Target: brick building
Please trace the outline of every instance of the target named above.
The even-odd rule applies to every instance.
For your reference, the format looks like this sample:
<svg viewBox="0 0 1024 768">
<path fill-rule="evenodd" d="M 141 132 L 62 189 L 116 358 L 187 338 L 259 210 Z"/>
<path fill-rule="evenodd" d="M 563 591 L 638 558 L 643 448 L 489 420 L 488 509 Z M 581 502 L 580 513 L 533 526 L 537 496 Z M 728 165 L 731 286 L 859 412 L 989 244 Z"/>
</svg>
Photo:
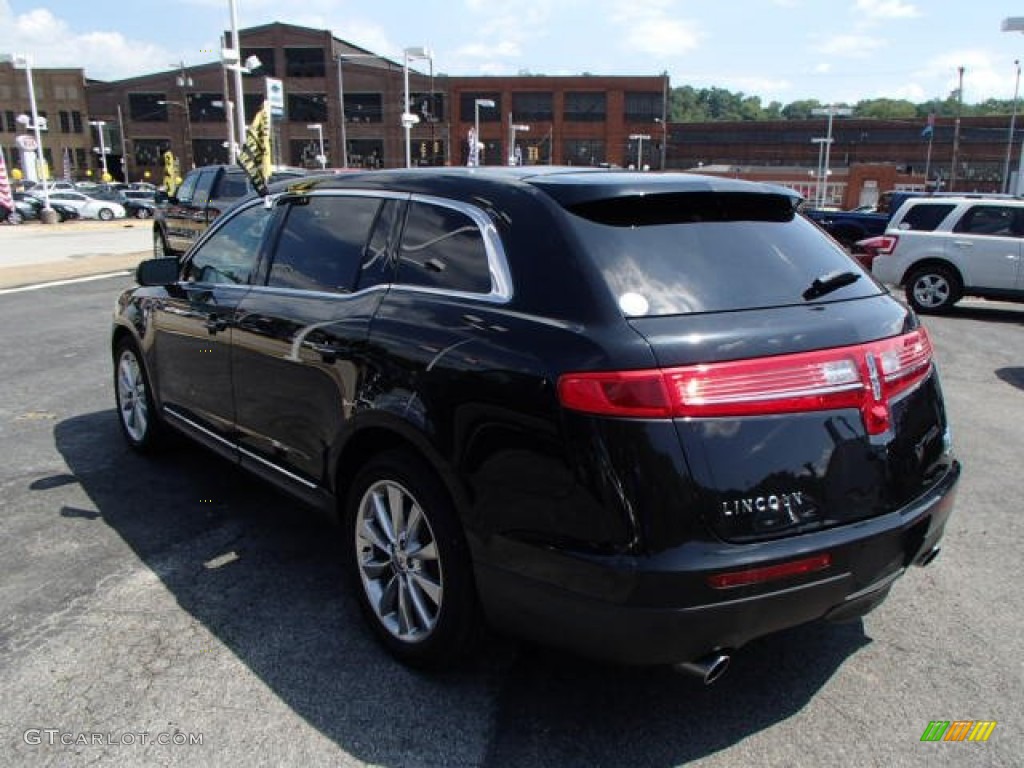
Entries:
<svg viewBox="0 0 1024 768">
<path fill-rule="evenodd" d="M 66 171 L 73 177 L 77 177 L 90 167 L 91 149 L 94 145 L 89 126 L 84 72 L 80 69 L 34 69 L 32 71 L 38 116 L 47 118 L 48 130 L 42 133 L 43 155 L 52 176 L 60 178 Z M 22 168 L 30 178 L 29 168 L 24 166 L 21 150 L 16 146 L 16 137 L 29 131 L 17 121 L 19 115 L 31 115 L 26 70 L 15 68 L 10 61 L 0 61 L 0 142 L 8 165 L 12 168 Z"/>
</svg>

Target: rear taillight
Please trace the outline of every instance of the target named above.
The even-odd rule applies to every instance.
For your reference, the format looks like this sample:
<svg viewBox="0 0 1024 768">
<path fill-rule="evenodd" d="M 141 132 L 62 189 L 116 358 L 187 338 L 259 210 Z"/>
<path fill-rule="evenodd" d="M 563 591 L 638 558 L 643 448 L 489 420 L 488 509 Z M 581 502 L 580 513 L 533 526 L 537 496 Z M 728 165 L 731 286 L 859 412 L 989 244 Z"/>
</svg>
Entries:
<svg viewBox="0 0 1024 768">
<path fill-rule="evenodd" d="M 896 247 L 899 238 L 895 235 L 885 235 L 878 238 L 879 241 L 876 248 L 876 255 L 890 255 Z"/>
<path fill-rule="evenodd" d="M 889 428 L 889 400 L 925 377 L 931 368 L 932 347 L 923 327 L 905 335 L 854 346 L 754 359 L 673 368 L 636 371 L 571 373 L 561 377 L 557 385 L 562 406 L 587 413 L 632 418 L 698 418 L 751 416 L 850 408 L 860 409 L 869 434 L 881 434 Z"/>
</svg>

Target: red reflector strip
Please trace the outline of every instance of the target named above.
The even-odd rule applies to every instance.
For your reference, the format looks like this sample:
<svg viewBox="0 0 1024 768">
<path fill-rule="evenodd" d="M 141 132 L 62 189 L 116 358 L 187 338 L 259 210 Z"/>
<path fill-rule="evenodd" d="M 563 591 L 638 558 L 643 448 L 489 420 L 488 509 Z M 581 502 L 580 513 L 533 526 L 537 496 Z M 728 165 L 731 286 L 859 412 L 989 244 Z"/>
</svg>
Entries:
<svg viewBox="0 0 1024 768">
<path fill-rule="evenodd" d="M 827 569 L 831 564 L 831 555 L 827 553 L 812 557 L 775 565 L 718 574 L 707 577 L 707 582 L 712 588 L 721 589 L 743 586 L 776 580 L 792 576 L 813 573 Z"/>
</svg>

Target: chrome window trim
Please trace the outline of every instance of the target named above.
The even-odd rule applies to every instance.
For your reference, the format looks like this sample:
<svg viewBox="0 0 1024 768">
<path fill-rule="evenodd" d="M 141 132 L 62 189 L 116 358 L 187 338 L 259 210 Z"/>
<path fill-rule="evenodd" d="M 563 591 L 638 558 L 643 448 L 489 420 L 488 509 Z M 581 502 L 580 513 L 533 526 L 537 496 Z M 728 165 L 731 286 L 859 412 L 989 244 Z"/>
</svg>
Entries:
<svg viewBox="0 0 1024 768">
<path fill-rule="evenodd" d="M 406 284 L 395 282 L 392 287 L 397 290 L 422 292 L 431 294 L 486 301 L 494 303 L 508 303 L 513 297 L 512 281 L 507 259 L 500 237 L 493 222 L 485 212 L 472 204 L 457 200 L 418 193 L 413 193 L 410 197 L 410 202 L 418 202 L 443 207 L 457 211 L 469 217 L 477 226 L 481 233 L 487 258 L 492 290 L 488 293 L 482 293 L 450 290 L 428 286 Z"/>
</svg>

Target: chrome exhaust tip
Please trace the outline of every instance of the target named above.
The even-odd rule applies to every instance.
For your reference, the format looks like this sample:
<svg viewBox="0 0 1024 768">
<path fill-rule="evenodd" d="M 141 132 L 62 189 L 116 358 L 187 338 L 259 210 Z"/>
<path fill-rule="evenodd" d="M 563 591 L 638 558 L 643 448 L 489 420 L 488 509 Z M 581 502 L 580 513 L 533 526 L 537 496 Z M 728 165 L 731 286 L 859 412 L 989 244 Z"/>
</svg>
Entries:
<svg viewBox="0 0 1024 768">
<path fill-rule="evenodd" d="M 730 665 L 731 657 L 728 653 L 716 652 L 690 662 L 681 662 L 672 666 L 675 671 L 700 678 L 706 686 L 711 685 L 724 675 Z"/>
<path fill-rule="evenodd" d="M 930 550 L 918 559 L 917 564 L 921 567 L 925 567 L 929 565 L 937 558 L 941 551 L 940 546 L 935 546 Z"/>
</svg>

